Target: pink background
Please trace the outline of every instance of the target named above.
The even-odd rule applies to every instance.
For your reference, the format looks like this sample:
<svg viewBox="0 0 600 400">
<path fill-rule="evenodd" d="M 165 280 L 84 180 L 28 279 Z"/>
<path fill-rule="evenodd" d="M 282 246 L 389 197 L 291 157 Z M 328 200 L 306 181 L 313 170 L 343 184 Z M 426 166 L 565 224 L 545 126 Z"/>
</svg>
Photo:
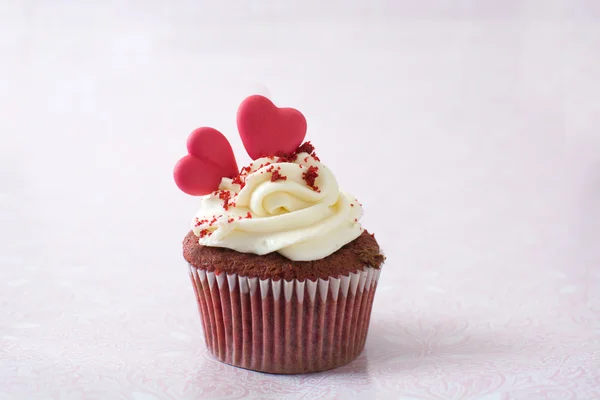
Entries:
<svg viewBox="0 0 600 400">
<path fill-rule="evenodd" d="M 382 2 L 242 2 L 152 1 L 22 1 L 0 3 L 0 399 L 236 399 L 240 398 L 307 399 L 600 399 L 600 8 L 597 1 L 476 1 Z M 237 369 L 213 361 L 205 350 L 199 317 L 180 246 L 197 203 L 177 190 L 170 175 L 175 161 L 184 154 L 186 134 L 202 124 L 216 127 L 229 136 L 241 165 L 248 161 L 235 130 L 235 109 L 245 95 L 266 89 L 257 82 L 266 84 L 275 103 L 299 108 L 308 118 L 309 134 L 323 162 L 335 172 L 341 186 L 365 204 L 364 225 L 376 235 L 388 257 L 379 284 L 365 352 L 354 363 L 334 371 L 304 376 L 273 376 Z"/>
</svg>

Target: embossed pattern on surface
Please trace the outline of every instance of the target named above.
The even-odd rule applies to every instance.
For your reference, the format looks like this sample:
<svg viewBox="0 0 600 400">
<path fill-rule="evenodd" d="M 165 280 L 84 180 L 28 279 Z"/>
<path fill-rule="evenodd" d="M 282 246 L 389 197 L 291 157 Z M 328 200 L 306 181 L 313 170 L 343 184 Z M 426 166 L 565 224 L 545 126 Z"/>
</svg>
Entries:
<svg viewBox="0 0 600 400">
<path fill-rule="evenodd" d="M 587 400 L 600 399 L 600 80 L 600 15 L 596 2 L 575 0 L 460 2 L 373 1 L 374 12 L 365 11 L 366 2 L 280 1 L 276 10 L 220 8 L 223 2 L 175 1 L 20 1 L 0 3 L 0 400 L 170 400 L 217 399 Z M 296 106 L 307 116 L 309 137 L 337 179 L 365 205 L 364 226 L 374 233 L 388 258 L 379 278 L 364 352 L 354 361 L 338 369 L 309 375 L 277 376 L 235 368 L 216 361 L 208 354 L 187 267 L 181 256 L 181 241 L 198 204 L 176 190 L 171 174 L 189 131 L 201 125 L 215 126 L 228 136 L 237 155 L 245 154 L 233 118 L 239 102 L 255 88 L 249 81 L 264 81 L 276 102 Z M 367 134 L 369 148 L 352 137 Z"/>
<path fill-rule="evenodd" d="M 510 267 L 495 274 L 474 269 L 463 271 L 479 284 L 475 288 L 464 279 L 449 280 L 446 273 L 391 274 L 387 265 L 382 273 L 365 350 L 357 360 L 334 371 L 296 376 L 283 376 L 263 374 L 232 367 L 213 360 L 203 342 L 203 335 L 185 265 L 181 263 L 178 275 L 172 271 L 154 272 L 151 279 L 125 275 L 120 278 L 140 286 L 138 296 L 115 290 L 117 286 L 96 267 L 65 267 L 59 274 L 49 274 L 39 267 L 30 267 L 16 274 L 3 272 L 3 289 L 0 374 L 6 383 L 0 390 L 0 399 L 27 398 L 39 394 L 58 399 L 98 399 L 102 398 L 163 399 L 213 398 L 217 399 L 270 398 L 347 398 L 351 396 L 387 398 L 393 393 L 417 399 L 598 398 L 600 385 L 598 329 L 600 316 L 600 276 L 577 277 L 551 271 L 524 273 Z M 507 274 L 529 283 L 497 290 Z M 404 282 L 400 293 L 390 282 Z M 472 293 L 458 298 L 456 294 L 466 290 Z M 537 297 L 528 296 L 535 289 Z M 45 290 L 37 288 L 43 281 Z"/>
</svg>

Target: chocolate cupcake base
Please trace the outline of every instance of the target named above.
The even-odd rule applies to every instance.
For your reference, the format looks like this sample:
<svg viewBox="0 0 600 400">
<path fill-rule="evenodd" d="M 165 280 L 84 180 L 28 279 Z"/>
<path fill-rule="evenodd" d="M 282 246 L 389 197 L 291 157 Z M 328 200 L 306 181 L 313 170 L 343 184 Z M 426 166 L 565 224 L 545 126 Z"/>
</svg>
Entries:
<svg viewBox="0 0 600 400">
<path fill-rule="evenodd" d="M 365 345 L 373 301 L 380 270 L 368 266 L 344 276 L 302 280 L 296 279 L 291 280 L 240 276 L 235 273 L 199 268 L 189 263 L 189 269 L 203 325 L 206 345 L 216 360 L 239 367 L 258 371 L 281 374 L 295 374 L 322 371 L 338 367 L 348 363 L 360 355 Z"/>
</svg>

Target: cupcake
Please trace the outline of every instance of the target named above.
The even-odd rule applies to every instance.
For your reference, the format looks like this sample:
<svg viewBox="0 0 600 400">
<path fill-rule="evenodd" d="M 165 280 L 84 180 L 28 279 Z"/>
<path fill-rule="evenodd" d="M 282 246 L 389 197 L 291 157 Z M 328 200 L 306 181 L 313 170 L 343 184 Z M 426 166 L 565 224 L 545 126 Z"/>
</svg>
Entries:
<svg viewBox="0 0 600 400">
<path fill-rule="evenodd" d="M 304 142 L 307 126 L 304 116 L 293 108 L 278 108 L 266 97 L 255 95 L 245 99 L 238 110 L 237 125 L 244 147 L 253 161 L 239 170 L 229 141 L 214 128 L 200 128 L 191 133 L 187 142 L 188 154 L 177 163 L 174 172 L 175 182 L 183 192 L 198 197 L 199 209 L 183 242 L 183 256 L 187 262 L 202 322 L 206 346 L 217 360 L 238 367 L 271 373 L 290 374 L 323 371 L 344 365 L 358 357 L 365 345 L 375 291 L 384 259 L 375 237 L 361 226 L 362 206 L 353 196 L 340 190 L 334 175 L 320 160 L 311 142 Z"/>
</svg>

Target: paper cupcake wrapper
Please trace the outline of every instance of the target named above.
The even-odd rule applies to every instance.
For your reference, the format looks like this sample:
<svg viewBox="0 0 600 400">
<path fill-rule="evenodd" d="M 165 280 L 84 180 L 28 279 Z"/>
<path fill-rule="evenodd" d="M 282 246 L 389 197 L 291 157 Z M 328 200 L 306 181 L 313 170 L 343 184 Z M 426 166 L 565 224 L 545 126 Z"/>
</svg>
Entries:
<svg viewBox="0 0 600 400">
<path fill-rule="evenodd" d="M 243 368 L 274 373 L 301 373 L 321 371 L 341 366 L 355 359 L 361 352 L 365 345 L 374 296 L 380 271 L 370 267 L 338 278 L 298 281 L 293 281 L 251 278 L 216 272 L 208 272 L 190 265 L 190 276 L 194 288 L 203 325 L 206 345 L 215 358 L 225 363 Z"/>
</svg>

